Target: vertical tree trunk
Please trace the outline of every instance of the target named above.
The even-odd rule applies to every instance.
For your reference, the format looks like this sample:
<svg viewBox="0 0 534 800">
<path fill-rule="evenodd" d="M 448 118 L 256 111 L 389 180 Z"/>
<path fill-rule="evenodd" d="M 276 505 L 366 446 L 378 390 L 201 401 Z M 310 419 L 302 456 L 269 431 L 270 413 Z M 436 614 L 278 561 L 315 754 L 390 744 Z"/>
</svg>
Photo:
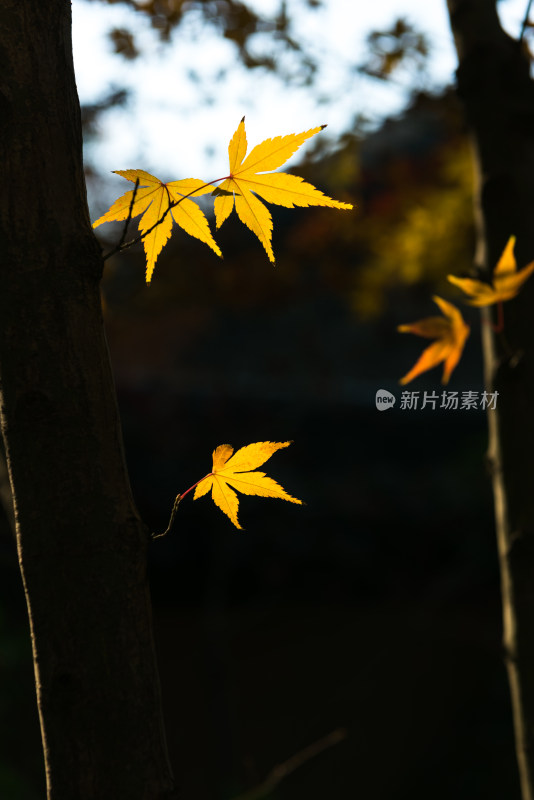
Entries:
<svg viewBox="0 0 534 800">
<path fill-rule="evenodd" d="M 497 411 L 489 413 L 489 460 L 493 477 L 497 534 L 501 574 L 503 617 L 503 639 L 511 693 L 519 770 L 523 800 L 534 800 L 534 281 L 530 279 L 515 299 L 505 304 L 505 328 L 503 334 L 494 334 L 483 319 L 484 358 L 486 380 L 489 390 L 498 392 Z M 488 279 L 510 234 L 517 236 L 516 255 L 520 268 L 534 259 L 534 85 L 529 76 L 529 59 L 520 42 L 512 39 L 500 28 L 495 0 L 447 0 L 459 60 L 458 87 L 472 135 L 477 159 L 479 248 L 477 262 L 480 277 Z"/>
<path fill-rule="evenodd" d="M 88 219 L 82 163 L 80 114 L 73 72 L 69 0 L 0 0 L 0 281 L 0 413 L 15 508 L 19 558 L 29 612 L 49 800 L 152 800 L 175 797 L 165 741 L 146 575 L 147 533 L 136 512 L 125 468 L 114 390 L 100 310 L 99 285 L 103 262 Z"/>
</svg>

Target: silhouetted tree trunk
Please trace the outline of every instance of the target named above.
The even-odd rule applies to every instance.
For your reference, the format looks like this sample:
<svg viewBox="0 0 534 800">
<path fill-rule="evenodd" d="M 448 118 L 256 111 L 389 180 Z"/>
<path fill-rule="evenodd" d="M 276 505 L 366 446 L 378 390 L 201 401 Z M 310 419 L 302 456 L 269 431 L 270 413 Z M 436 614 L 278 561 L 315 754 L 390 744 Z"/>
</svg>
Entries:
<svg viewBox="0 0 534 800">
<path fill-rule="evenodd" d="M 516 299 L 504 304 L 505 328 L 503 334 L 494 334 L 488 324 L 483 325 L 484 355 L 486 382 L 490 390 L 499 392 L 496 413 L 489 412 L 490 443 L 489 460 L 493 477 L 498 547 L 500 560 L 503 614 L 503 639 L 512 700 L 517 752 L 523 800 L 534 800 L 534 281 L 529 279 Z M 529 58 L 521 43 L 509 37 L 500 27 L 495 0 L 448 0 L 448 7 L 459 60 L 458 87 L 472 135 L 477 159 L 479 245 L 476 265 L 480 277 L 488 279 L 510 235 L 517 235 L 516 255 L 520 268 L 534 259 L 534 85 L 529 74 Z"/>
<path fill-rule="evenodd" d="M 147 532 L 136 513 L 125 468 L 113 382 L 102 323 L 99 292 L 102 259 L 88 219 L 83 172 L 80 114 L 72 66 L 70 0 L 0 0 L 0 321 L 0 400 L 1 420 L 15 509 L 18 552 L 29 612 L 49 800 L 152 800 L 175 797 L 165 741 L 146 575 Z"/>
</svg>

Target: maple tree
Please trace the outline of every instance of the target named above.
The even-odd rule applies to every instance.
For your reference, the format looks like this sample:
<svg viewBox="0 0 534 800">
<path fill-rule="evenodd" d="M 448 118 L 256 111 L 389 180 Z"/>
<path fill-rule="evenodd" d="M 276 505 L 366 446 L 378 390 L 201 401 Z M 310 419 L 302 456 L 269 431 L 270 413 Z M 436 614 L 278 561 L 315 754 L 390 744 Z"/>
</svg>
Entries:
<svg viewBox="0 0 534 800">
<path fill-rule="evenodd" d="M 117 170 L 116 173 L 137 184 L 133 190 L 127 192 L 114 203 L 107 212 L 93 223 L 94 228 L 106 222 L 128 220 L 142 214 L 139 224 L 140 238 L 116 248 L 121 250 L 142 239 L 146 256 L 146 281 L 151 281 L 156 259 L 171 235 L 173 219 L 186 232 L 206 243 L 218 256 L 222 255 L 210 232 L 207 220 L 200 208 L 190 199 L 212 192 L 215 197 L 214 206 L 217 228 L 221 226 L 235 207 L 240 220 L 258 237 L 271 261 L 275 261 L 272 246 L 272 218 L 268 209 L 255 195 L 259 195 L 268 202 L 291 208 L 297 206 L 326 206 L 341 209 L 353 209 L 353 204 L 333 200 L 298 176 L 272 172 L 287 161 L 305 141 L 325 128 L 325 124 L 299 134 L 290 134 L 263 141 L 246 156 L 247 142 L 243 117 L 228 147 L 230 167 L 230 175 L 207 182 L 197 179 L 188 179 L 164 183 L 143 170 Z"/>
<path fill-rule="evenodd" d="M 81 160 L 79 113 L 69 51 L 69 10 L 66 1 L 43 5 L 21 0 L 12 7 L 0 32 L 8 92 L 2 91 L 2 162 L 5 172 L 1 219 L 4 246 L 0 356 L 2 426 L 17 509 L 17 541 L 31 621 L 49 792 L 62 798 L 177 796 L 166 755 L 146 585 L 146 533 L 133 504 L 124 463 L 112 381 L 102 328 L 99 295 L 102 261 L 88 225 Z M 505 649 L 511 679 L 524 798 L 532 797 L 534 767 L 532 665 L 532 455 L 534 451 L 531 412 L 533 357 L 531 313 L 532 288 L 526 284 L 507 320 L 509 339 L 506 346 L 485 326 L 488 381 L 502 389 L 503 406 L 490 422 L 505 613 Z M 477 141 L 480 173 L 485 177 L 480 202 L 484 227 L 479 234 L 487 246 L 479 265 L 481 271 L 496 261 L 510 230 L 516 230 L 525 256 L 532 252 L 532 85 L 526 51 L 501 30 L 492 2 L 449 0 L 448 4 L 462 67 L 458 74 L 470 126 Z M 25 187 L 24 205 L 12 201 L 18 186 Z M 149 252 L 156 258 L 159 232 Z"/>
</svg>

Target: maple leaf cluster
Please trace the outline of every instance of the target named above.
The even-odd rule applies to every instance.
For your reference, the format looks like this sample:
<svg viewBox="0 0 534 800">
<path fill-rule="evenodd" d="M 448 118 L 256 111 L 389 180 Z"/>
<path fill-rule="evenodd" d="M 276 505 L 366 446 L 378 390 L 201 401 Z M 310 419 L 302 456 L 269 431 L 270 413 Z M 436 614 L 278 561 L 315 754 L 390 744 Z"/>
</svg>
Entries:
<svg viewBox="0 0 534 800">
<path fill-rule="evenodd" d="M 146 281 L 150 282 L 158 256 L 172 234 L 173 221 L 190 235 L 205 243 L 218 255 L 222 254 L 211 233 L 208 222 L 203 212 L 191 198 L 211 193 L 215 196 L 214 207 L 217 229 L 221 226 L 235 208 L 239 218 L 260 240 L 271 262 L 275 261 L 272 246 L 272 216 L 260 197 L 267 202 L 287 207 L 319 205 L 342 209 L 352 209 L 351 204 L 333 200 L 299 177 L 284 173 L 273 173 L 293 155 L 303 143 L 327 126 L 320 126 L 298 134 L 291 134 L 268 139 L 255 146 L 247 156 L 247 139 L 243 117 L 229 144 L 229 175 L 209 182 L 198 179 L 179 180 L 165 183 L 143 170 L 118 170 L 114 172 L 137 185 L 135 189 L 127 192 L 115 202 L 105 214 L 93 223 L 93 228 L 110 221 L 122 221 L 142 215 L 139 224 L 146 257 Z"/>
</svg>

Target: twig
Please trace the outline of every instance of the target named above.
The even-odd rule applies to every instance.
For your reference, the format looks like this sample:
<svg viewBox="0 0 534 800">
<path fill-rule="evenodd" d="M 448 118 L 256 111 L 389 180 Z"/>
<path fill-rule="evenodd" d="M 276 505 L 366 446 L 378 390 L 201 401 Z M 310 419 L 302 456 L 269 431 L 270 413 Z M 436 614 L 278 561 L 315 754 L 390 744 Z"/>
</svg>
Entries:
<svg viewBox="0 0 534 800">
<path fill-rule="evenodd" d="M 200 483 L 211 475 L 213 473 L 209 473 L 194 484 L 181 494 L 178 494 L 175 499 L 171 513 L 170 519 L 166 530 L 162 533 L 158 534 L 152 533 L 151 536 L 152 539 L 160 538 L 168 534 L 172 528 L 177 511 L 180 503 L 182 499 Z"/>
<path fill-rule="evenodd" d="M 135 183 L 129 208 L 128 214 L 118 246 L 120 248 L 124 242 L 126 235 L 127 229 L 131 220 L 133 207 L 135 202 L 135 199 L 139 185 L 139 177 L 137 177 Z"/>
<path fill-rule="evenodd" d="M 113 255 L 126 249 L 141 241 L 147 236 L 159 225 L 163 222 L 167 215 L 174 207 L 178 206 L 181 202 L 202 189 L 212 185 L 220 180 L 225 180 L 225 178 L 220 178 L 206 183 L 201 186 L 196 188 L 176 201 L 171 203 L 157 222 L 141 234 L 129 242 L 123 243 L 124 236 L 116 247 L 115 247 L 107 253 L 103 255 L 103 260 L 105 261 Z"/>
<path fill-rule="evenodd" d="M 158 534 L 152 533 L 151 536 L 152 539 L 160 538 L 168 534 L 172 528 L 177 511 L 180 503 L 184 495 L 178 494 L 175 499 L 167 528 L 163 533 Z"/>
<path fill-rule="evenodd" d="M 324 751 L 344 740 L 347 736 L 347 731 L 342 728 L 338 728 L 326 736 L 298 752 L 290 758 L 273 768 L 262 783 L 250 790 L 232 799 L 235 800 L 260 800 L 268 796 L 277 786 L 280 782 L 307 762 Z"/>
<path fill-rule="evenodd" d="M 527 8 L 524 19 L 522 25 L 519 38 L 519 43 L 521 43 L 524 37 L 524 35 L 529 24 L 529 19 L 531 6 L 533 0 L 528 0 Z"/>
</svg>

